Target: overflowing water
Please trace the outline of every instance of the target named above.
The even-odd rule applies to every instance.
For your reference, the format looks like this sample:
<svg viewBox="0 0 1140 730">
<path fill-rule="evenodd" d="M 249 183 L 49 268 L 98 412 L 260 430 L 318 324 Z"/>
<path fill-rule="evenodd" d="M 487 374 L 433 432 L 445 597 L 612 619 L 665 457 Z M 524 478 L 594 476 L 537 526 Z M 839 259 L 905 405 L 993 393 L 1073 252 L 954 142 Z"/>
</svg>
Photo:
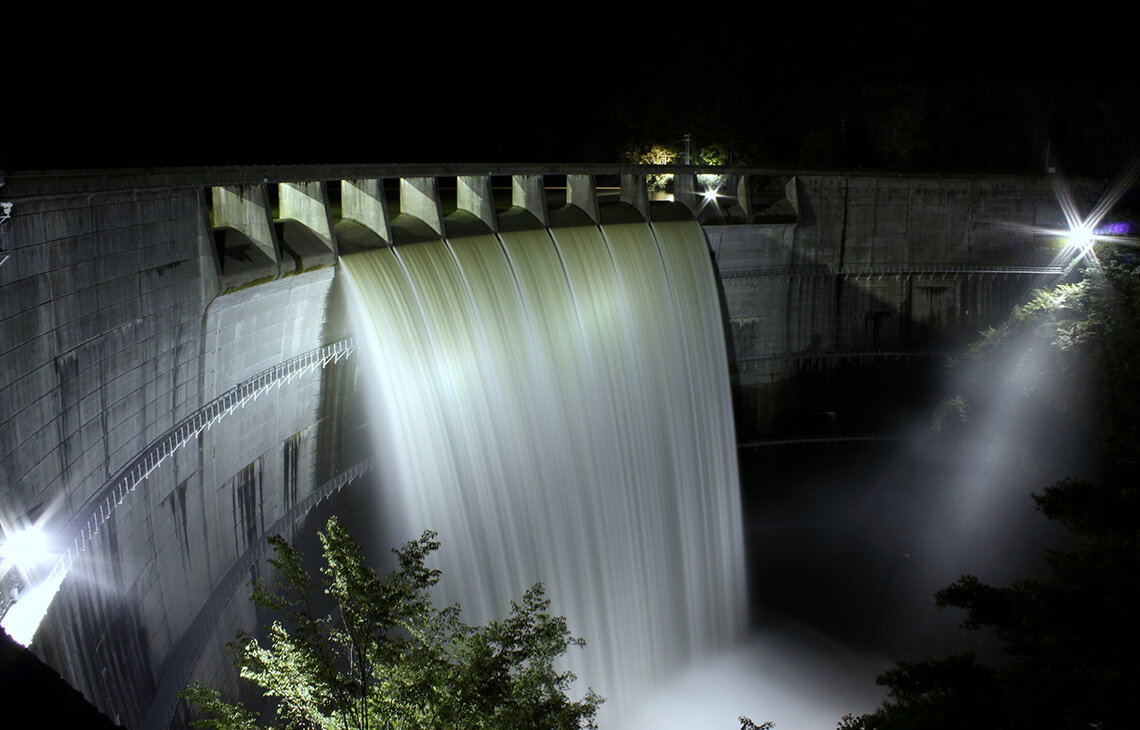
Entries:
<svg viewBox="0 0 1140 730">
<path fill-rule="evenodd" d="M 555 613 L 567 616 L 571 631 L 587 640 L 587 648 L 570 650 L 567 665 L 579 676 L 578 693 L 589 685 L 608 699 L 600 718 L 614 728 L 636 702 L 685 666 L 741 639 L 746 626 L 746 592 L 735 445 L 721 313 L 702 229 L 693 221 L 536 229 L 407 245 L 343 256 L 369 399 L 385 500 L 384 521 L 406 539 L 429 527 L 439 533 L 438 567 L 444 570 L 436 600 L 461 603 L 471 624 L 501 617 L 527 587 L 543 582 Z"/>
</svg>

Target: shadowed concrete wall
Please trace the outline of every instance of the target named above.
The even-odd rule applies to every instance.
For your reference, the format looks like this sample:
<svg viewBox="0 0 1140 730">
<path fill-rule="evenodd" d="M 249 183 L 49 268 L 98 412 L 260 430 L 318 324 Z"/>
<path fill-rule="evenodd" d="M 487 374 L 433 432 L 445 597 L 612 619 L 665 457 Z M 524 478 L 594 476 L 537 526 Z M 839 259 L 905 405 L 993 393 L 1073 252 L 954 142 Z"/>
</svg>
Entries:
<svg viewBox="0 0 1140 730">
<path fill-rule="evenodd" d="M 0 398 L 0 507 L 7 519 L 53 511 L 65 519 L 76 512 L 124 465 L 150 442 L 217 395 L 254 374 L 320 345 L 324 297 L 333 278 L 329 268 L 217 297 L 216 264 L 204 191 L 183 189 L 15 199 L 17 212 L 5 233 L 7 261 L 0 268 L 2 326 Z M 74 567 L 32 647 L 115 721 L 139 728 L 164 661 L 215 584 L 251 540 L 312 489 L 320 378 L 309 375 L 259 398 L 202 434 L 195 447 L 178 450 L 114 511 L 86 558 Z M 253 618 L 247 601 L 235 601 L 208 646 L 204 677 L 226 670 L 219 646 Z"/>
<path fill-rule="evenodd" d="M 111 477 L 154 439 L 239 381 L 330 341 L 323 314 L 334 268 L 293 272 L 332 261 L 344 222 L 332 216 L 324 180 L 353 179 L 345 214 L 392 238 L 383 187 L 372 171 L 282 172 L 282 219 L 273 222 L 263 171 L 173 173 L 157 181 L 144 175 L 17 177 L 0 191 L 15 207 L 3 230 L 0 277 L 0 512 L 9 520 L 54 509 L 65 519 L 76 513 Z M 725 204 L 744 219 L 705 227 L 720 272 L 728 321 L 739 431 L 746 436 L 795 428 L 798 403 L 782 385 L 814 356 L 850 352 L 874 353 L 924 349 L 951 342 L 1004 315 L 1033 278 L 983 272 L 986 267 L 1044 264 L 1049 255 L 1032 236 L 990 226 L 988 220 L 1055 226 L 1061 218 L 1045 180 L 801 175 L 783 182 L 778 201 L 737 200 Z M 127 495 L 59 595 L 32 648 L 110 717 L 139 727 L 177 644 L 222 577 L 246 547 L 329 474 L 317 474 L 317 437 L 322 424 L 320 375 L 307 375 L 252 402 L 180 450 L 139 489 Z M 231 601 L 197 659 L 195 677 L 233 683 L 220 646 L 254 621 L 248 602 Z M 402 175 L 403 217 L 421 213 L 438 232 L 444 214 L 431 172 Z M 510 171 L 514 203 L 546 222 L 547 204 L 540 171 Z M 464 170 L 459 203 L 489 226 L 489 180 Z M 604 219 L 607 203 L 593 190 L 595 170 L 570 170 L 570 200 Z M 623 201 L 645 212 L 643 177 L 623 169 Z M 262 259 L 255 274 L 227 274 L 227 264 L 252 244 Z M 747 198 L 750 188 L 742 175 L 730 187 Z"/>
<path fill-rule="evenodd" d="M 882 423 L 859 423 L 860 414 L 849 412 L 871 398 L 884 405 L 899 397 L 889 392 L 865 392 L 857 402 L 843 402 L 858 386 L 828 395 L 817 390 L 808 394 L 788 388 L 788 382 L 805 369 L 833 368 L 859 360 L 855 369 L 869 373 L 885 363 L 895 368 L 900 358 L 924 358 L 937 367 L 945 351 L 971 340 L 982 328 L 1001 320 L 1031 287 L 1047 281 L 1043 271 L 1057 251 L 1053 241 L 1000 224 L 1016 223 L 1063 229 L 1063 220 L 1047 179 L 845 177 L 804 175 L 795 178 L 800 220 L 788 223 L 709 226 L 705 228 L 721 279 L 728 322 L 740 440 L 795 434 L 813 414 L 826 411 L 855 430 L 886 426 Z M 1087 203 L 1101 192 L 1097 184 L 1077 186 L 1078 197 Z"/>
</svg>

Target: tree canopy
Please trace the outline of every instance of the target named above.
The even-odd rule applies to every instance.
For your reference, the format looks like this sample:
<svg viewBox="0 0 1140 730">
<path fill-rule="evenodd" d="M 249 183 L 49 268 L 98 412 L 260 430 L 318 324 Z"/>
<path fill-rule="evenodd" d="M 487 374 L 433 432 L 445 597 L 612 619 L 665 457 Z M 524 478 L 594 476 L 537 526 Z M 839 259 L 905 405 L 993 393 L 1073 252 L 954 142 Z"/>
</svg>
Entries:
<svg viewBox="0 0 1140 730">
<path fill-rule="evenodd" d="M 1074 283 L 1063 283 L 1037 292 L 1000 327 L 985 332 L 966 357 L 981 364 L 1016 349 L 1044 348 L 1051 356 L 1032 360 L 1071 387 L 1079 380 L 1089 386 L 1046 389 L 1037 394 L 1053 400 L 1052 407 L 1075 415 L 1100 433 L 1109 464 L 1103 484 L 1068 478 L 1033 496 L 1037 509 L 1073 534 L 1071 549 L 1048 551 L 1046 577 L 995 588 L 968 574 L 934 594 L 937 606 L 966 609 L 965 629 L 991 629 L 1002 645 L 1003 660 L 992 665 L 981 662 L 973 652 L 915 662 L 900 662 L 875 680 L 890 689 L 888 698 L 874 713 L 841 719 L 840 730 L 863 730 L 1056 727 L 1112 729 L 1134 726 L 1140 713 L 1140 629 L 1134 617 L 1140 601 L 1140 488 L 1136 476 L 1140 442 L 1135 419 L 1140 391 L 1140 272 L 1131 255 L 1119 254 Z M 1031 390 L 1039 379 L 1030 376 L 1021 385 Z M 966 400 L 958 394 L 954 408 L 964 409 Z"/>
<path fill-rule="evenodd" d="M 324 730 L 467 728 L 472 730 L 513 729 L 565 730 L 592 727 L 601 698 L 590 689 L 580 701 L 567 695 L 575 675 L 556 669 L 556 662 L 570 646 L 584 647 L 583 640 L 572 636 L 563 617 L 551 616 L 541 583 L 529 588 L 504 620 L 473 628 L 462 621 L 459 605 L 438 609 L 431 603 L 431 589 L 440 579 L 440 571 L 427 567 L 426 560 L 439 546 L 432 531 L 394 551 L 398 566 L 383 579 L 366 564 L 362 550 L 334 516 L 319 535 L 326 565 L 321 571 L 323 592 L 331 598 L 333 611 L 325 616 L 315 609 L 313 581 L 296 550 L 279 536 L 269 538 L 276 555 L 271 561 L 279 576 L 273 589 L 255 581 L 251 600 L 280 616 L 266 627 L 262 638 L 243 632 L 229 645 L 242 678 L 254 682 L 269 702 L 272 728 L 320 728 Z M 226 702 L 218 691 L 196 681 L 183 694 L 206 714 L 193 724 L 223 730 L 247 730 L 261 726 L 258 715 L 242 705 Z"/>
</svg>

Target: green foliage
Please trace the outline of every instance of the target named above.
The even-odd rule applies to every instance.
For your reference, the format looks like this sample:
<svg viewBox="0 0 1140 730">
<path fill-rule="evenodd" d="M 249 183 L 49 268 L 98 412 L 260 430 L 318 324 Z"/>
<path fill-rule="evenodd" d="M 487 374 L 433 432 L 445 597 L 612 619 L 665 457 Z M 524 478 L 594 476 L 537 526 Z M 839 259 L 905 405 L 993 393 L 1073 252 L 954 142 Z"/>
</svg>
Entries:
<svg viewBox="0 0 1140 730">
<path fill-rule="evenodd" d="M 1101 486 L 1078 480 L 1064 480 L 1034 497 L 1041 511 L 1070 529 L 1077 540 L 1075 549 L 1048 553 L 1049 574 L 1045 580 L 1024 580 L 1007 587 L 993 587 L 968 574 L 935 594 L 937 606 L 966 609 L 965 629 L 990 628 L 1000 640 L 1007 660 L 998 667 L 983 666 L 972 653 L 915 663 L 901 662 L 875 681 L 890 688 L 888 700 L 875 712 L 856 718 L 846 717 L 838 726 L 843 730 L 891 730 L 901 728 L 1131 727 L 1140 710 L 1134 687 L 1140 686 L 1140 632 L 1134 616 L 1140 595 L 1140 506 L 1135 485 Z"/>
<path fill-rule="evenodd" d="M 991 727 L 995 716 L 997 686 L 992 671 L 977 663 L 975 656 L 968 652 L 940 659 L 917 663 L 901 662 L 878 678 L 876 683 L 890 687 L 889 698 L 877 712 L 859 717 L 844 716 L 838 725 L 839 730 L 900 730 L 914 728 L 934 730 L 959 730 L 963 728 Z"/>
<path fill-rule="evenodd" d="M 1001 326 L 986 330 L 956 365 L 972 364 L 977 370 L 976 379 L 1002 383 L 1035 398 L 1051 410 L 1071 417 L 1102 434 L 1108 457 L 1122 467 L 1135 469 L 1140 451 L 1140 427 L 1135 416 L 1140 406 L 1140 269 L 1122 255 L 1118 260 L 1107 260 L 1100 268 L 1087 270 L 1081 280 L 1034 291 L 1028 302 L 1018 307 Z"/>
<path fill-rule="evenodd" d="M 672 164 L 679 154 L 672 147 L 657 144 L 626 150 L 625 157 L 627 161 L 643 165 L 665 165 Z"/>
<path fill-rule="evenodd" d="M 675 149 L 664 145 L 654 144 L 627 150 L 624 154 L 626 161 L 641 165 L 666 165 L 674 163 L 678 155 Z M 670 174 L 653 174 L 646 177 L 648 191 L 663 191 L 669 188 L 674 176 Z"/>
<path fill-rule="evenodd" d="M 642 165 L 661 165 L 678 164 L 682 162 L 683 153 L 677 147 L 658 144 L 652 144 L 629 148 L 622 155 L 627 162 Z M 725 144 L 706 145 L 690 153 L 690 163 L 694 165 L 713 165 L 720 166 L 732 164 L 732 151 Z M 671 189 L 673 174 L 653 174 L 647 176 L 647 186 L 649 191 L 665 191 Z"/>
<path fill-rule="evenodd" d="M 335 606 L 331 615 L 320 616 L 313 607 L 311 582 L 297 552 L 279 536 L 271 538 L 276 557 L 270 561 L 280 576 L 273 590 L 255 582 L 251 600 L 282 615 L 267 627 L 266 643 L 243 633 L 230 646 L 242 678 L 254 682 L 273 703 L 276 728 L 374 728 L 567 729 L 594 727 L 593 719 L 602 699 L 591 690 L 578 702 L 566 696 L 575 675 L 555 669 L 555 662 L 571 646 L 585 646 L 583 641 L 571 635 L 563 618 L 551 616 L 541 583 L 528 590 L 504 620 L 473 628 L 462 622 L 458 605 L 437 610 L 431 602 L 431 589 L 440 579 L 440 571 L 428 568 L 425 560 L 440 546 L 430 531 L 395 551 L 398 567 L 383 579 L 366 565 L 362 551 L 334 517 L 320 536 L 326 567 L 321 570 L 323 590 Z M 223 730 L 242 730 L 258 726 L 252 712 L 223 701 L 218 691 L 196 682 L 182 694 L 209 716 L 193 724 Z"/>
<path fill-rule="evenodd" d="M 859 717 L 844 716 L 839 730 L 893 730 L 897 728 L 1122 728 L 1134 726 L 1140 711 L 1140 628 L 1134 618 L 1140 596 L 1140 493 L 1136 476 L 1138 445 L 1135 423 L 1140 327 L 1140 270 L 1109 261 L 1100 272 L 1087 272 L 1084 280 L 1038 291 L 1001 326 L 986 332 L 965 358 L 980 363 L 1004 363 L 1032 348 L 1042 348 L 1055 355 L 1021 384 L 1032 392 L 1035 377 L 1052 377 L 1057 407 L 1104 419 L 1093 423 L 1103 435 L 1113 466 L 1104 485 L 1069 478 L 1033 496 L 1037 509 L 1073 534 L 1072 549 L 1047 553 L 1048 576 L 1040 580 L 1023 580 L 998 588 L 967 574 L 934 595 L 937 606 L 965 609 L 964 629 L 991 629 L 1001 643 L 1005 659 L 999 666 L 984 666 L 971 653 L 914 663 L 901 662 L 876 680 L 890 689 L 888 699 L 876 711 Z M 1073 379 L 1087 379 L 1090 389 L 1076 388 Z M 1096 400 L 1091 409 L 1079 400 L 1090 395 Z"/>
<path fill-rule="evenodd" d="M 718 144 L 715 144 L 702 147 L 692 155 L 692 164 L 705 165 L 723 166 L 731 164 L 732 156 L 732 151 L 726 145 Z"/>
</svg>

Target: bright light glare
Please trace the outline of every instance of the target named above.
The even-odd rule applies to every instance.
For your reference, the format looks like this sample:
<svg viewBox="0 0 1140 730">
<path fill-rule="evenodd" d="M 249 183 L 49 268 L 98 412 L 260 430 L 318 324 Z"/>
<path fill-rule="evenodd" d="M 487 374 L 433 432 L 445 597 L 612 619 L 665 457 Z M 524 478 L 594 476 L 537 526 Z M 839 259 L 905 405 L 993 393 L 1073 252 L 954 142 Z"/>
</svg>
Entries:
<svg viewBox="0 0 1140 730">
<path fill-rule="evenodd" d="M 12 605 L 0 620 L 0 624 L 12 639 L 26 647 L 30 645 L 35 633 L 47 612 L 66 575 L 65 571 L 60 570 L 52 573 L 46 581 L 21 593 L 17 602 Z"/>
<path fill-rule="evenodd" d="M 718 208 L 718 198 L 723 197 L 720 192 L 721 186 L 717 184 L 705 185 L 702 195 L 702 200 L 699 208 L 703 210 L 706 206 L 711 205 Z"/>
<path fill-rule="evenodd" d="M 66 576 L 66 570 L 52 570 L 45 580 L 39 568 L 58 559 L 52 548 L 52 541 L 44 525 L 46 517 L 42 517 L 37 522 L 20 528 L 13 528 L 6 524 L 0 524 L 0 577 L 13 568 L 19 572 L 27 586 L 0 619 L 0 624 L 9 635 L 23 646 L 28 646 Z"/>
<path fill-rule="evenodd" d="M 26 577 L 28 572 L 51 557 L 49 541 L 42 524 L 38 523 L 9 533 L 6 529 L 0 544 L 0 576 L 5 573 L 14 566 Z"/>
<path fill-rule="evenodd" d="M 1094 234 L 1090 227 L 1083 225 L 1080 225 L 1070 230 L 1066 237 L 1069 245 L 1076 247 L 1082 257 L 1088 253 L 1096 239 Z"/>
<path fill-rule="evenodd" d="M 1099 227 L 1102 221 L 1130 187 L 1140 172 L 1140 161 L 1134 161 L 1104 194 L 1087 216 L 1082 216 L 1078 210 L 1067 181 L 1060 174 L 1052 178 L 1054 193 L 1065 220 L 1065 229 L 1058 229 L 1016 224 L 999 224 L 1031 233 L 1055 237 L 1064 241 L 1065 245 L 1050 265 L 1066 267 L 1065 274 L 1083 260 L 1088 259 L 1093 266 L 1097 265 L 1094 245 L 1101 242 L 1132 246 L 1140 245 L 1137 239 L 1126 236 L 1133 228 L 1129 223 L 1118 222 Z"/>
</svg>

